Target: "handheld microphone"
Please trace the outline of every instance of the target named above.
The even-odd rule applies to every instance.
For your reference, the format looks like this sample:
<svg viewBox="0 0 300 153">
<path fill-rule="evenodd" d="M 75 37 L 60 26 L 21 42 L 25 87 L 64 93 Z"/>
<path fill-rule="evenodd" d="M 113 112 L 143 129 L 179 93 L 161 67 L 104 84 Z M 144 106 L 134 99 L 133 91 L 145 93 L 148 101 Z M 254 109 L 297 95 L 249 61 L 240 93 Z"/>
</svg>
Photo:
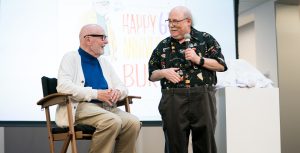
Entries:
<svg viewBox="0 0 300 153">
<path fill-rule="evenodd" d="M 184 36 L 185 41 L 186 45 L 186 48 L 190 48 L 189 47 L 191 36 L 189 33 L 186 33 Z"/>
<path fill-rule="evenodd" d="M 186 49 L 191 47 L 189 47 L 190 43 L 191 35 L 188 33 L 187 32 L 184 36 L 186 47 Z M 191 61 L 187 61 L 186 67 L 190 67 L 192 65 Z"/>
</svg>

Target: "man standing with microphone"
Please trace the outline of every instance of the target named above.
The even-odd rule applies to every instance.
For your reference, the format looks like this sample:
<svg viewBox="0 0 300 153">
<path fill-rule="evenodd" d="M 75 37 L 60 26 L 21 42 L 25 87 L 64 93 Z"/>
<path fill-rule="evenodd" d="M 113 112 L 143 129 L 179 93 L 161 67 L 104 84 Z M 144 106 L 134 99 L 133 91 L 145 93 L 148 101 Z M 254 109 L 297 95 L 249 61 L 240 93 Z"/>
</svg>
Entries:
<svg viewBox="0 0 300 153">
<path fill-rule="evenodd" d="M 172 9 L 167 20 L 171 36 L 162 40 L 154 50 L 149 61 L 149 81 L 160 81 L 162 94 L 161 100 L 158 107 L 162 118 L 163 129 L 165 136 L 165 153 L 188 153 L 188 144 L 190 132 L 192 134 L 193 148 L 193 153 L 216 153 L 217 151 L 214 135 L 216 124 L 216 110 L 215 85 L 217 82 L 216 71 L 226 71 L 227 67 L 218 42 L 208 33 L 198 31 L 192 27 L 192 16 L 190 10 L 183 6 L 177 6 Z"/>
</svg>

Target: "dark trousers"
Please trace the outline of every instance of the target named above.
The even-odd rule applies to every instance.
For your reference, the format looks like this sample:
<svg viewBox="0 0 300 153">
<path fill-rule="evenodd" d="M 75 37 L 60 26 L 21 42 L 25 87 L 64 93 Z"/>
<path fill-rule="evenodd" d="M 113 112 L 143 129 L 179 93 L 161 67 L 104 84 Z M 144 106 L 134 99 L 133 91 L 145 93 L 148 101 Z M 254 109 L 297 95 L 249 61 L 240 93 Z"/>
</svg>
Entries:
<svg viewBox="0 0 300 153">
<path fill-rule="evenodd" d="M 217 150 L 214 136 L 216 124 L 216 109 L 215 88 L 210 86 L 202 86 L 200 87 L 185 88 L 167 89 L 162 89 L 162 97 L 159 106 L 159 111 L 161 115 L 162 119 L 163 127 L 165 138 L 165 153 L 188 153 L 188 144 L 190 132 L 191 132 L 192 136 L 193 153 L 217 153 Z"/>
</svg>

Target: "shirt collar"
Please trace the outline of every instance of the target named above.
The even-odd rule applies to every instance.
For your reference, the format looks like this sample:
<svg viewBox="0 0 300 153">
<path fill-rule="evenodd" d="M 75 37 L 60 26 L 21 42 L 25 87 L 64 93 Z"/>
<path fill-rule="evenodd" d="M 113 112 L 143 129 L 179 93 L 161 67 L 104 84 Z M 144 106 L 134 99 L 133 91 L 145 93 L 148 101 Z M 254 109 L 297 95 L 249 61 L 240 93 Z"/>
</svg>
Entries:
<svg viewBox="0 0 300 153">
<path fill-rule="evenodd" d="M 90 61 L 94 61 L 98 59 L 88 53 L 84 50 L 81 48 L 79 48 L 78 51 L 82 59 Z"/>
<path fill-rule="evenodd" d="M 198 32 L 200 31 L 198 31 L 192 27 L 191 26 L 191 30 L 190 34 L 192 38 L 199 41 L 199 38 L 201 38 L 201 34 Z"/>
</svg>

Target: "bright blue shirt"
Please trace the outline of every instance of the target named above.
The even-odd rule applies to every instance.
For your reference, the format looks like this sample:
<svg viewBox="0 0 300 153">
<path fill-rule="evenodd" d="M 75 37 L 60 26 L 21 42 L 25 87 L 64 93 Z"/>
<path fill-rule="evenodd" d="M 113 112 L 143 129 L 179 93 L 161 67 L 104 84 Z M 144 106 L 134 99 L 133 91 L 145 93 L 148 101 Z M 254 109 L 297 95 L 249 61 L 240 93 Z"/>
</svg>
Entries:
<svg viewBox="0 0 300 153">
<path fill-rule="evenodd" d="M 94 57 L 85 51 L 81 48 L 79 48 L 78 51 L 81 57 L 81 63 L 84 75 L 85 81 L 84 87 L 92 87 L 92 89 L 108 89 L 108 85 L 106 79 L 105 79 L 99 62 L 97 58 Z"/>
</svg>

